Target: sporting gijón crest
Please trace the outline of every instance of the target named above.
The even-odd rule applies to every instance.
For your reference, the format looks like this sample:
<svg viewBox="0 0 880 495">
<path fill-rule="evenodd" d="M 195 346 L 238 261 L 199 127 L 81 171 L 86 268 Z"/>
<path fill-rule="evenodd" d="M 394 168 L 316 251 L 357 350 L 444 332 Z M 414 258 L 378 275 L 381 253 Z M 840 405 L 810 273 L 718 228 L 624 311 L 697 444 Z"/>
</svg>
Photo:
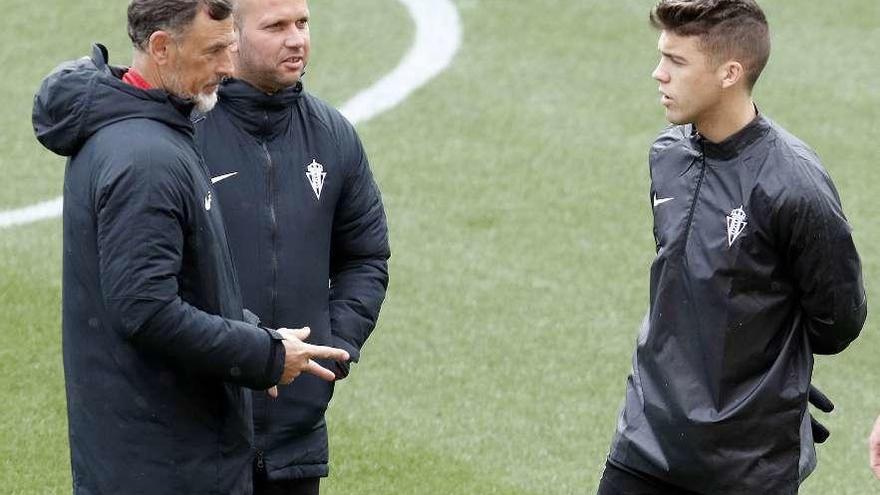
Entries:
<svg viewBox="0 0 880 495">
<path fill-rule="evenodd" d="M 320 200 L 320 196 L 322 191 L 327 173 L 325 172 L 322 164 L 321 164 L 314 160 L 307 166 L 306 176 L 318 200 Z"/>
<path fill-rule="evenodd" d="M 741 235 L 748 223 L 746 214 L 742 205 L 740 207 L 732 210 L 730 214 L 726 217 L 727 225 L 727 235 L 729 248 L 733 244 L 736 239 Z"/>
</svg>

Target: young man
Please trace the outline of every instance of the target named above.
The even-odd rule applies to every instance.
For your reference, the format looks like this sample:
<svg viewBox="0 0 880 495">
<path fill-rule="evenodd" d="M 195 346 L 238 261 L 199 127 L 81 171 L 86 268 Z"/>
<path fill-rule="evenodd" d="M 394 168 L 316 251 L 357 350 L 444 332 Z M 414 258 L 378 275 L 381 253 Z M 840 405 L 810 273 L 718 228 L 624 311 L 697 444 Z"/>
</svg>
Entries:
<svg viewBox="0 0 880 495">
<path fill-rule="evenodd" d="M 384 209 L 364 151 L 353 127 L 334 109 L 303 90 L 301 78 L 310 56 L 309 12 L 306 0 L 237 0 L 234 14 L 238 39 L 234 60 L 236 78 L 221 85 L 217 108 L 196 124 L 197 141 L 216 183 L 246 306 L 256 312 L 268 326 L 310 326 L 313 342 L 344 348 L 355 362 L 377 319 L 388 282 L 387 261 L 390 255 Z M 320 478 L 328 475 L 328 440 L 324 414 L 333 392 L 333 384 L 304 376 L 273 400 L 258 392 L 254 396 L 254 423 L 256 435 L 255 493 L 318 494 Z M 339 379 L 348 375 L 348 362 L 334 368 Z"/>
<path fill-rule="evenodd" d="M 229 49 L 234 41 L 231 5 L 225 0 L 133 0 L 128 9 L 128 30 L 136 52 L 131 70 L 108 66 L 106 49 L 96 46 L 92 57 L 65 64 L 46 78 L 34 102 L 34 128 L 40 142 L 56 153 L 69 157 L 64 184 L 63 345 L 74 494 L 181 494 L 212 493 L 243 494 L 251 492 L 252 437 L 250 392 L 240 386 L 263 390 L 308 371 L 332 380 L 333 373 L 316 365 L 310 358 L 349 359 L 345 351 L 302 344 L 306 329 L 269 331 L 242 321 L 245 317 L 221 215 L 208 175 L 194 142 L 190 113 L 194 106 L 205 112 L 212 107 L 220 80 L 232 73 Z"/>
<path fill-rule="evenodd" d="M 661 0 L 651 13 L 651 22 L 659 31 L 660 62 L 654 72 L 667 118 L 673 125 L 662 133 L 650 150 L 651 199 L 657 253 L 650 277 L 650 311 L 641 328 L 623 409 L 600 487 L 599 494 L 657 493 L 750 494 L 793 494 L 816 462 L 807 404 L 814 354 L 840 353 L 859 333 L 867 314 L 859 259 L 834 186 L 815 153 L 802 142 L 758 112 L 750 92 L 770 56 L 769 30 L 764 13 L 753 0 Z"/>
</svg>

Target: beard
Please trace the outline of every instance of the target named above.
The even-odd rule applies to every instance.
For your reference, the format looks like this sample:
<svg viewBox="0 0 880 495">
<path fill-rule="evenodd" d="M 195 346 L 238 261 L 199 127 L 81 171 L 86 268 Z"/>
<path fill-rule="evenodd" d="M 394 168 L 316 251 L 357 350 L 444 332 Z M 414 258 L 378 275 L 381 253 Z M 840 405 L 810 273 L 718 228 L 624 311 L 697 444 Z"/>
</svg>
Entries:
<svg viewBox="0 0 880 495">
<path fill-rule="evenodd" d="M 218 96 L 217 89 L 208 94 L 204 93 L 200 93 L 188 99 L 195 105 L 195 109 L 202 113 L 210 112 L 214 107 L 218 100 Z"/>
<path fill-rule="evenodd" d="M 177 67 L 178 70 L 173 71 L 166 76 L 163 80 L 166 85 L 165 90 L 166 92 L 193 104 L 196 110 L 202 113 L 206 113 L 212 110 L 217 102 L 218 98 L 219 81 L 215 87 L 218 88 L 209 93 L 200 93 L 192 94 L 184 89 L 181 81 L 179 67 Z"/>
</svg>

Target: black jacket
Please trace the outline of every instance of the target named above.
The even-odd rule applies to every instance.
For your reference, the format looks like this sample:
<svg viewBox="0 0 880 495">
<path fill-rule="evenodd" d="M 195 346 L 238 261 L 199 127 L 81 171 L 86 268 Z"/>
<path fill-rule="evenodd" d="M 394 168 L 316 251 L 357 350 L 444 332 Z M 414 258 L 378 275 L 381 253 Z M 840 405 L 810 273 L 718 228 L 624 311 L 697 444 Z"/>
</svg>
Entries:
<svg viewBox="0 0 880 495">
<path fill-rule="evenodd" d="M 252 428 L 250 392 L 240 386 L 264 389 L 279 381 L 284 347 L 273 341 L 278 335 L 245 323 L 238 286 L 219 207 L 207 171 L 195 147 L 189 105 L 160 90 L 140 90 L 119 80 L 124 70 L 108 67 L 106 50 L 96 46 L 93 57 L 63 64 L 45 79 L 35 99 L 33 119 L 37 138 L 50 150 L 69 157 L 64 184 L 63 345 L 74 494 L 210 494 L 251 493 Z"/>
<path fill-rule="evenodd" d="M 230 242 L 239 273 L 245 305 L 259 315 L 268 327 L 311 327 L 310 342 L 344 348 L 356 362 L 361 349 L 375 325 L 388 283 L 387 261 L 390 256 L 384 210 L 363 149 L 353 127 L 334 109 L 302 90 L 301 84 L 269 96 L 241 81 L 232 80 L 221 87 L 218 107 L 196 123 L 196 138 L 213 176 L 220 180 L 215 186 L 222 204 Z M 333 392 L 333 384 L 305 374 L 288 387 L 281 387 L 278 400 L 267 399 L 265 393 L 254 394 L 254 418 L 259 467 L 264 466 L 270 479 L 327 476 L 328 447 L 324 413 Z"/>
<path fill-rule="evenodd" d="M 609 458 L 613 463 L 669 481 L 686 489 L 709 494 L 795 494 L 799 483 L 815 467 L 815 455 L 807 411 L 807 395 L 815 354 L 839 353 L 859 334 L 867 313 L 859 259 L 835 188 L 816 156 L 806 145 L 761 115 L 745 128 L 719 145 L 704 140 L 689 126 L 670 127 L 655 142 L 650 155 L 651 189 L 657 255 L 651 269 L 650 311 L 642 327 L 627 387 L 626 400 Z"/>
</svg>

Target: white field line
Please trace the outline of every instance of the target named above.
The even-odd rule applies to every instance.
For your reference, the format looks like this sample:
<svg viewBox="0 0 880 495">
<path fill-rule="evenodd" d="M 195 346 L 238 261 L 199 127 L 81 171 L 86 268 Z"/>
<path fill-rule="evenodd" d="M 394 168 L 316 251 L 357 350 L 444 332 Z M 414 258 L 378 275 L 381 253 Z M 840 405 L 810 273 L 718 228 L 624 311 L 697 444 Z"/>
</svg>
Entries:
<svg viewBox="0 0 880 495">
<path fill-rule="evenodd" d="M 400 104 L 412 93 L 435 77 L 450 65 L 461 44 L 462 28 L 458 12 L 451 0 L 398 0 L 406 7 L 415 24 L 415 39 L 409 50 L 395 69 L 372 86 L 358 93 L 341 107 L 341 112 L 354 124 L 362 123 Z M 63 197 L 57 198 L 22 208 L 0 212 L 0 229 L 33 223 L 37 221 L 59 217 L 62 213 Z"/>
<path fill-rule="evenodd" d="M 14 226 L 27 224 L 46 219 L 57 218 L 62 212 L 63 198 L 60 196 L 54 199 L 18 209 L 0 212 L 0 229 Z"/>
<path fill-rule="evenodd" d="M 457 9 L 450 0 L 399 0 L 408 10 L 415 23 L 416 33 L 414 43 L 396 68 L 371 87 L 356 95 L 341 108 L 341 112 L 353 123 L 363 122 L 394 107 L 403 101 L 413 92 L 435 77 L 450 65 L 461 44 L 462 38 L 462 27 Z"/>
</svg>

